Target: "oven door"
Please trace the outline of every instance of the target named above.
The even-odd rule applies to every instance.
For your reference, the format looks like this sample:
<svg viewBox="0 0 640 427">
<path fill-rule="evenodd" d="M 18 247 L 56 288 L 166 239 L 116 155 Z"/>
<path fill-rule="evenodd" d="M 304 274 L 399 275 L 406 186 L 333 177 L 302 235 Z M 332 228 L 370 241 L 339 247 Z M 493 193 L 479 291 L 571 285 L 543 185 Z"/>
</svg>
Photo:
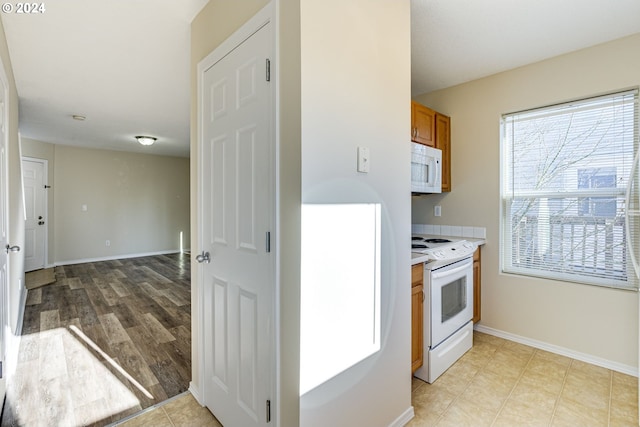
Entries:
<svg viewBox="0 0 640 427">
<path fill-rule="evenodd" d="M 430 301 L 429 306 L 430 316 L 430 348 L 435 347 L 471 320 L 473 316 L 473 258 L 467 258 L 431 271 L 426 276 L 429 282 Z"/>
</svg>

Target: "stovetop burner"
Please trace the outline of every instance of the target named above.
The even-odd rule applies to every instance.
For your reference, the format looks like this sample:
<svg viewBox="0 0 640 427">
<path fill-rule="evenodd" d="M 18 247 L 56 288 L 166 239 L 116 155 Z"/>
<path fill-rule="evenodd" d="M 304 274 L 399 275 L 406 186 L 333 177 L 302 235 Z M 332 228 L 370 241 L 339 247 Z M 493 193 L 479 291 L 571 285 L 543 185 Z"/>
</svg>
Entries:
<svg viewBox="0 0 640 427">
<path fill-rule="evenodd" d="M 414 244 L 416 243 L 412 244 L 412 249 L 427 249 L 428 247 L 427 245 L 423 244 Z"/>
<path fill-rule="evenodd" d="M 451 240 L 442 238 L 431 238 L 423 240 L 427 243 L 447 243 L 451 242 Z"/>
</svg>

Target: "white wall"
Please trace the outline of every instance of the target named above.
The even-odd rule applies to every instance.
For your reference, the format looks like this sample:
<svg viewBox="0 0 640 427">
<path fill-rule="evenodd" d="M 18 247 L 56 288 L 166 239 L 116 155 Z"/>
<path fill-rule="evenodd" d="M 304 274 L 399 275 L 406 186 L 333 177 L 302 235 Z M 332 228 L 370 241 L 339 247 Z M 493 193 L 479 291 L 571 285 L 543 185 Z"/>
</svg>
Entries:
<svg viewBox="0 0 640 427">
<path fill-rule="evenodd" d="M 279 120 L 276 125 L 278 152 L 278 189 L 279 193 L 278 222 L 280 292 L 278 302 L 279 306 L 280 338 L 279 349 L 280 361 L 278 377 L 280 392 L 279 410 L 281 426 L 293 426 L 300 425 L 299 414 L 300 321 L 301 233 L 301 80 L 300 0 L 275 0 L 278 28 L 277 39 L 277 55 L 278 107 L 277 116 Z"/>
<path fill-rule="evenodd" d="M 302 203 L 382 203 L 382 280 L 381 284 L 382 326 L 382 346 L 380 351 L 302 396 L 300 426 L 388 426 L 410 410 L 411 373 L 410 368 L 410 201 L 409 171 L 410 155 L 409 130 L 410 122 L 410 1 L 329 0 L 322 2 L 301 2 L 302 110 Z M 366 174 L 356 172 L 357 146 L 369 147 L 371 171 Z M 326 352 L 341 350 L 327 347 Z"/>
<path fill-rule="evenodd" d="M 190 249 L 189 218 L 189 159 L 184 158 L 81 148 L 50 144 L 23 138 L 23 155 L 48 160 L 50 189 L 48 193 L 49 213 L 49 264 L 64 264 L 96 259 L 107 259 L 144 254 L 176 251 L 180 249 L 180 232 L 183 232 L 183 248 Z M 87 205 L 87 211 L 82 211 L 82 205 Z M 105 241 L 110 240 L 110 246 L 106 246 Z"/>
<path fill-rule="evenodd" d="M 633 87 L 640 86 L 640 34 L 629 37 L 418 97 L 418 101 L 452 117 L 452 193 L 413 198 L 412 222 L 420 223 L 479 226 L 487 228 L 487 243 L 482 250 L 482 318 L 481 325 L 598 358 L 637 371 L 638 361 L 638 293 L 556 281 L 501 274 L 499 270 L 500 185 L 500 118 L 502 114 Z M 436 203 L 442 205 L 442 218 L 433 217 L 433 207 Z"/>
</svg>

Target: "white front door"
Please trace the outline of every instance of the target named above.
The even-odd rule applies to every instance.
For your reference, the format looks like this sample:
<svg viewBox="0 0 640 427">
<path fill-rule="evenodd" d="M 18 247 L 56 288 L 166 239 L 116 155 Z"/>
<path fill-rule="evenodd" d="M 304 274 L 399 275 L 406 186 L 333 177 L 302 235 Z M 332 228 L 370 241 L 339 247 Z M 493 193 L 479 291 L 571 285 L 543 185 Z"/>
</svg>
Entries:
<svg viewBox="0 0 640 427">
<path fill-rule="evenodd" d="M 204 372 L 203 397 L 205 403 L 224 426 L 264 426 L 269 422 L 274 386 L 273 382 L 275 342 L 274 321 L 275 283 L 274 257 L 270 248 L 270 233 L 274 228 L 274 159 L 273 92 L 267 76 L 267 66 L 272 50 L 272 24 L 266 23 L 228 50 L 201 74 L 201 159 L 199 180 L 201 215 L 200 227 L 201 253 L 209 253 L 210 263 L 203 262 L 200 286 L 202 299 L 203 368 Z"/>
<path fill-rule="evenodd" d="M 26 222 L 25 225 L 25 241 L 24 245 L 25 255 L 25 271 L 30 271 L 45 268 L 45 252 L 47 223 L 46 214 L 46 195 L 45 184 L 46 160 L 28 159 L 24 159 L 22 163 L 23 167 L 23 178 Z"/>
</svg>

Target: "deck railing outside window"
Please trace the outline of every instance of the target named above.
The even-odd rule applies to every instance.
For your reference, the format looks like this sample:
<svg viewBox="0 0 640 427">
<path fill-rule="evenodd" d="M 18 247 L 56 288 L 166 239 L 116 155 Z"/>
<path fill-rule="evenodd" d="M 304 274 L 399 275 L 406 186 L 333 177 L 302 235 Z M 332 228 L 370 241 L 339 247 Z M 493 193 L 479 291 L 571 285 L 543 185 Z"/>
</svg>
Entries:
<svg viewBox="0 0 640 427">
<path fill-rule="evenodd" d="M 541 221 L 539 217 L 533 214 L 520 218 L 512 236 L 513 242 L 512 265 L 517 268 L 537 269 L 542 268 L 559 273 L 573 272 L 577 275 L 607 276 L 620 281 L 627 281 L 626 256 L 626 243 L 623 217 L 588 217 L 578 216 L 549 218 Z"/>
</svg>

